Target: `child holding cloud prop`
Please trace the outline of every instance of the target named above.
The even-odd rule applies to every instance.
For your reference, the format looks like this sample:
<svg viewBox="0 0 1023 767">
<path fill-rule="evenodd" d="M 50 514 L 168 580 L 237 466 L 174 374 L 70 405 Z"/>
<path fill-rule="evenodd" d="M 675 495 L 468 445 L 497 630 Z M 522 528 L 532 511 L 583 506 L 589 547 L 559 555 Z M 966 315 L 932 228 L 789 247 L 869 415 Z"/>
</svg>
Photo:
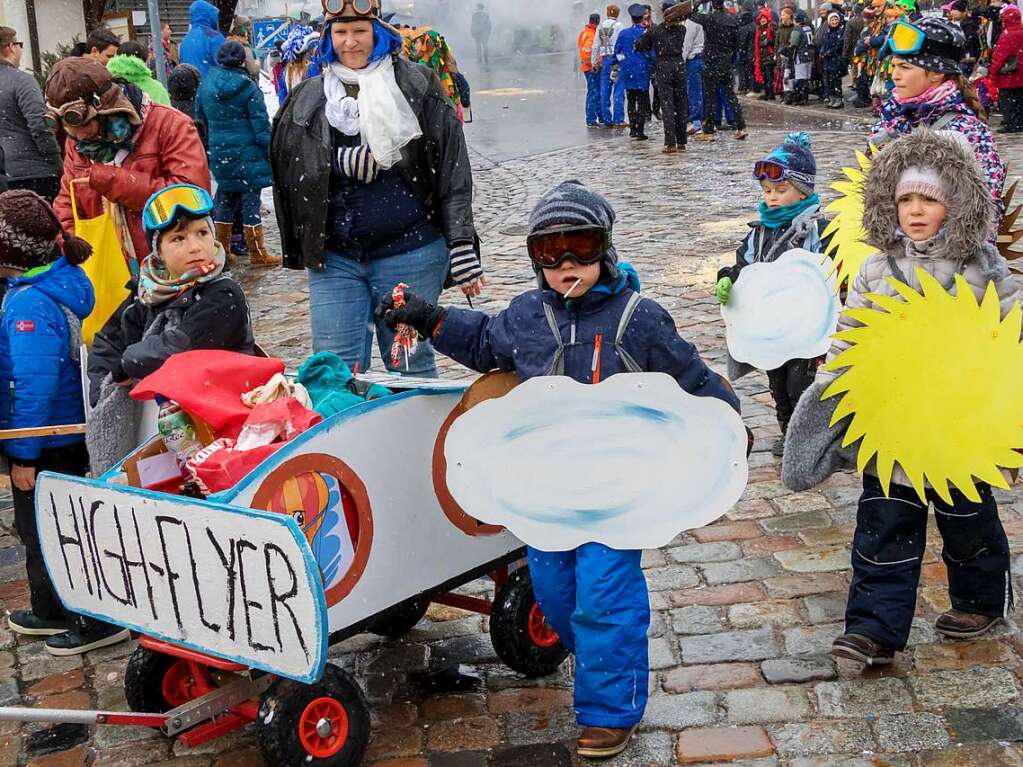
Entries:
<svg viewBox="0 0 1023 767">
<path fill-rule="evenodd" d="M 837 301 L 821 290 L 823 279 L 804 262 L 783 258 L 792 248 L 815 254 L 822 253 L 826 245 L 821 238 L 827 223 L 820 213 L 821 202 L 814 190 L 816 167 L 808 133 L 790 133 L 786 140 L 754 165 L 753 175 L 763 193 L 758 220 L 750 224 L 751 229 L 736 251 L 736 265 L 720 269 L 715 292 L 728 328 L 729 378 L 737 380 L 754 368 L 766 370 L 782 434 L 771 449 L 776 456 L 782 455 L 785 430 L 799 397 L 813 379 L 818 357 L 828 349 L 825 341 L 837 320 Z M 743 289 L 731 296 L 742 273 Z M 783 262 L 776 271 L 759 265 Z M 744 284 L 755 274 L 757 283 L 751 287 Z M 744 271 L 752 266 L 758 266 L 748 277 Z"/>
<path fill-rule="evenodd" d="M 1018 386 L 1023 377 L 1023 352 L 1018 285 L 990 240 L 993 218 L 991 193 L 968 145 L 957 135 L 920 129 L 889 144 L 872 162 L 865 184 L 863 229 L 878 252 L 866 259 L 853 280 L 828 360 L 800 400 L 787 435 L 782 481 L 797 491 L 812 487 L 853 457 L 863 480 L 852 553 L 853 574 L 846 613 L 846 633 L 834 641 L 832 655 L 872 665 L 888 664 L 904 648 L 910 632 L 925 545 L 928 507 L 932 504 L 943 543 L 952 609 L 937 618 L 936 631 L 950 638 L 972 638 L 991 630 L 1012 606 L 1009 549 L 991 487 L 1009 488 L 1010 470 L 1023 466 L 1023 403 Z"/>
<path fill-rule="evenodd" d="M 613 210 L 604 198 L 577 181 L 566 181 L 543 195 L 530 216 L 527 246 L 539 287 L 518 296 L 497 316 L 456 308 L 434 307 L 408 292 L 400 309 L 387 297 L 376 310 L 391 328 L 402 322 L 413 326 L 441 352 L 478 371 L 512 370 L 524 384 L 504 398 L 482 403 L 462 418 L 481 412 L 475 427 L 480 462 L 473 467 L 505 462 L 489 478 L 502 494 L 501 520 L 529 543 L 529 567 L 537 600 L 565 646 L 576 654 L 575 711 L 583 730 L 576 745 L 580 756 L 606 758 L 623 751 L 644 713 L 648 684 L 647 637 L 649 603 L 636 540 L 615 546 L 614 527 L 635 533 L 647 520 L 629 513 L 660 491 L 666 477 L 684 465 L 687 475 L 702 475 L 699 491 L 707 507 L 735 503 L 746 481 L 746 435 L 737 413 L 739 401 L 726 382 L 706 366 L 693 346 L 680 337 L 670 316 L 658 303 L 639 295 L 639 278 L 630 264 L 620 262 L 612 242 Z M 493 511 L 472 501 L 481 486 L 470 479 L 468 492 L 460 485 L 459 504 L 478 519 Z M 641 432 L 674 449 L 683 441 L 686 449 L 658 456 L 642 439 Z M 688 524 L 677 511 L 687 503 L 675 498 L 675 526 L 663 543 Z M 457 459 L 447 450 L 450 484 Z M 700 421 L 713 438 L 688 425 Z M 655 476 L 645 459 L 666 470 Z M 690 421 L 681 421 L 677 411 L 685 407 Z M 617 376 L 651 370 L 650 376 Z M 709 454 L 720 456 L 719 465 L 712 465 Z M 596 468 L 598 460 L 609 468 L 603 473 Z"/>
</svg>

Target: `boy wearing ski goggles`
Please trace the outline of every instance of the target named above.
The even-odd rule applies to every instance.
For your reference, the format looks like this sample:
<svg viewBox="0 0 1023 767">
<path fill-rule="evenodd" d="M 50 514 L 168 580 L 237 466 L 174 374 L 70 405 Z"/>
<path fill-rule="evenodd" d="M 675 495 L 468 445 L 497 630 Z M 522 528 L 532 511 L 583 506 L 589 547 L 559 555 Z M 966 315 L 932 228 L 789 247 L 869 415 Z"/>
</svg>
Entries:
<svg viewBox="0 0 1023 767">
<path fill-rule="evenodd" d="M 559 228 L 536 233 L 527 237 L 527 250 L 535 268 L 542 270 L 547 284 L 567 297 L 583 295 L 600 280 L 600 263 L 609 248 L 609 236 L 607 231 L 601 228 L 582 226 Z"/>
</svg>

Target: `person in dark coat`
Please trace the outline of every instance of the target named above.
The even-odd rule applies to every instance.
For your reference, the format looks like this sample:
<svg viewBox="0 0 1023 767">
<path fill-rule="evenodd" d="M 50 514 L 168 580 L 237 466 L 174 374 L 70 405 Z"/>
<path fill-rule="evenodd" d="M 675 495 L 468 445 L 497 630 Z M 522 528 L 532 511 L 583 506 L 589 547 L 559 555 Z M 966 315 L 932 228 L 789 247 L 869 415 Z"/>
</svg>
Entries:
<svg viewBox="0 0 1023 767">
<path fill-rule="evenodd" d="M 646 6 L 636 3 L 627 8 L 634 25 L 620 32 L 615 47 L 615 57 L 618 62 L 618 76 L 626 92 L 627 108 L 631 138 L 642 141 L 649 139 L 645 134 L 645 125 L 651 114 L 650 91 L 652 60 L 652 54 L 637 49 L 636 44 L 647 30 L 647 11 Z"/>
<path fill-rule="evenodd" d="M 251 265 L 255 267 L 274 267 L 283 263 L 279 256 L 269 254 L 266 249 L 260 213 L 261 207 L 260 190 L 273 184 L 269 159 L 270 125 L 262 92 L 247 74 L 245 48 L 238 42 L 228 41 L 217 51 L 217 64 L 203 80 L 196 97 L 195 121 L 204 125 L 208 138 L 211 171 L 217 182 L 216 203 L 214 214 L 217 238 L 229 254 L 231 247 L 231 231 L 236 216 L 240 211 Z"/>
<path fill-rule="evenodd" d="M 844 29 L 842 25 L 841 16 L 837 11 L 831 11 L 826 19 L 827 30 L 824 34 L 820 54 L 821 61 L 822 81 L 821 99 L 829 108 L 840 109 L 844 107 L 841 83 L 848 70 L 848 63 L 844 56 L 845 42 Z"/>
<path fill-rule="evenodd" d="M 843 41 L 843 57 L 847 63 L 852 63 L 856 48 L 863 31 L 864 23 L 863 11 L 865 6 L 863 0 L 857 0 L 844 26 Z M 854 83 L 858 74 L 858 67 L 854 66 L 851 73 Z"/>
<path fill-rule="evenodd" d="M 376 314 L 391 326 L 408 323 L 443 353 L 477 371 L 513 371 L 520 381 L 551 374 L 564 375 L 586 385 L 620 373 L 646 371 L 667 373 L 690 395 L 718 398 L 738 411 L 738 400 L 725 381 L 705 365 L 696 348 L 680 336 L 671 315 L 655 301 L 639 296 L 639 279 L 631 265 L 621 262 L 611 240 L 615 212 L 604 198 L 577 181 L 565 181 L 541 197 L 530 216 L 527 244 L 538 287 L 515 297 L 506 309 L 493 316 L 478 311 L 436 306 L 408 293 L 403 307 L 397 308 L 389 297 L 379 304 Z M 565 646 L 577 654 L 573 710 L 583 730 L 577 741 L 578 755 L 605 759 L 624 750 L 645 712 L 649 674 L 646 634 L 649 622 L 649 602 L 638 551 L 613 549 L 598 543 L 585 543 L 569 551 L 551 552 L 528 548 L 528 564 L 537 601 Z M 567 250 L 565 230 L 572 232 L 572 250 Z"/>
<path fill-rule="evenodd" d="M 686 34 L 684 7 L 675 0 L 668 0 L 662 4 L 664 23 L 653 26 L 636 43 L 636 51 L 652 51 L 655 56 L 654 72 L 660 98 L 665 137 L 664 153 L 673 154 L 684 150 L 687 142 L 687 121 L 688 113 L 687 80 L 684 43 Z"/>
<path fill-rule="evenodd" d="M 754 52 L 753 47 L 756 28 L 754 13 L 745 9 L 739 16 L 738 42 L 735 65 L 735 69 L 738 80 L 737 94 L 744 95 L 753 89 L 753 70 Z"/>
<path fill-rule="evenodd" d="M 764 7 L 758 11 L 753 44 L 753 75 L 755 91 L 762 91 L 760 100 L 774 100 L 775 94 L 775 63 L 777 30 L 770 8 Z"/>
<path fill-rule="evenodd" d="M 704 51 L 704 116 L 701 133 L 696 134 L 696 139 L 702 141 L 715 141 L 715 95 L 719 86 L 723 89 L 725 98 L 731 106 L 736 118 L 736 139 L 745 139 L 748 135 L 741 107 L 735 94 L 732 67 L 738 44 L 738 20 L 724 8 L 724 0 L 711 0 L 711 13 L 695 13 L 690 18 L 703 27 L 706 36 Z"/>
<path fill-rule="evenodd" d="M 195 101 L 201 79 L 199 71 L 193 66 L 186 64 L 180 64 L 174 68 L 168 77 L 167 89 L 171 99 L 171 105 L 175 108 L 194 119 Z"/>
<path fill-rule="evenodd" d="M 286 267 L 307 270 L 310 293 L 310 316 L 314 351 L 332 351 L 350 364 L 368 369 L 374 332 L 388 366 L 393 335 L 383 323 L 371 324 L 372 306 L 378 302 L 382 283 L 404 282 L 429 300 L 437 300 L 445 284 L 458 286 L 467 297 L 479 296 L 484 284 L 472 209 L 472 172 L 462 127 L 450 98 L 433 72 L 400 56 L 402 41 L 398 33 L 379 19 L 379 3 L 374 0 L 370 17 L 356 13 L 351 0 L 347 0 L 339 14 L 328 14 L 319 51 L 324 74 L 307 79 L 293 90 L 273 121 L 270 158 L 274 179 L 274 201 Z M 418 375 L 437 375 L 430 344 L 422 344 L 396 372 Z M 397 121 L 378 109 L 364 109 L 361 81 L 367 79 L 380 98 L 388 98 L 402 119 Z M 358 73 L 370 65 L 380 70 L 380 78 L 362 78 Z"/>
</svg>

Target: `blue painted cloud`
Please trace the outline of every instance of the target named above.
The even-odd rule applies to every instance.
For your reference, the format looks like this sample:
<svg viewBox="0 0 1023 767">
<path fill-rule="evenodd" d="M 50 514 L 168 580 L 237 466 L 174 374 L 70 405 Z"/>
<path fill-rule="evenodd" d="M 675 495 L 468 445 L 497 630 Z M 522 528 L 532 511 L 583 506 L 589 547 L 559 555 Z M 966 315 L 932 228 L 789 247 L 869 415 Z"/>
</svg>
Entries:
<svg viewBox="0 0 1023 767">
<path fill-rule="evenodd" d="M 485 401 L 457 419 L 446 438 L 447 481 L 452 494 L 466 512 L 482 521 L 503 525 L 531 546 L 550 551 L 565 550 L 593 540 L 618 548 L 653 548 L 666 544 L 682 530 L 705 525 L 724 514 L 741 496 L 747 481 L 746 436 L 740 417 L 724 402 L 685 394 L 670 376 L 656 373 L 614 375 L 596 386 L 578 383 L 566 377 L 533 378 L 500 399 Z"/>
</svg>

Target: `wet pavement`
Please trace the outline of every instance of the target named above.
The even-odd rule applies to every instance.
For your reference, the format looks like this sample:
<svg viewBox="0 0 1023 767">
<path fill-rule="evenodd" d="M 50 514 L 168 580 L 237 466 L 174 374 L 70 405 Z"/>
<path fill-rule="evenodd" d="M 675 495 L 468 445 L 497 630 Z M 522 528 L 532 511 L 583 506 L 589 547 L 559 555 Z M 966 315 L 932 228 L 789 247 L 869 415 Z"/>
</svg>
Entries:
<svg viewBox="0 0 1023 767">
<path fill-rule="evenodd" d="M 739 383 L 744 419 L 756 435 L 749 486 L 741 502 L 715 525 L 680 535 L 671 545 L 644 555 L 653 613 L 650 634 L 651 698 L 634 745 L 612 765 L 726 764 L 751 767 L 1023 767 L 1023 632 L 1013 619 L 981 641 L 953 642 L 937 638 L 932 620 L 949 605 L 938 535 L 931 531 L 910 647 L 889 670 L 866 672 L 831 659 L 826 650 L 841 630 L 859 480 L 841 473 L 814 490 L 791 494 L 779 482 L 779 463 L 768 450 L 778 431 L 764 377 L 756 374 Z M 730 260 L 758 201 L 749 166 L 795 127 L 812 127 L 822 196 L 863 139 L 856 119 L 753 104 L 751 136 L 743 143 L 724 131 L 714 144 L 693 146 L 682 156 L 661 156 L 658 127 L 646 144 L 581 128 L 581 100 L 569 77 L 541 74 L 531 81 L 545 93 L 522 96 L 478 94 L 476 120 L 468 130 L 476 181 L 475 207 L 491 286 L 477 305 L 494 312 L 532 283 L 523 243 L 527 215 L 538 194 L 563 178 L 578 178 L 607 194 L 618 213 L 615 241 L 620 255 L 636 265 L 647 294 L 667 306 L 681 331 L 719 371 L 724 369 L 723 327 L 711 294 L 716 269 Z M 374 706 L 374 736 L 366 761 L 389 767 L 457 767 L 473 765 L 574 765 L 570 664 L 548 679 L 528 681 L 498 663 L 483 617 L 437 605 L 403 641 L 361 635 L 332 648 L 331 657 L 356 675 Z M 243 730 L 191 752 L 141 729 L 57 730 L 0 722 L 0 765 L 245 767 L 262 765 L 251 729 Z M 83 658 L 55 659 L 0 627 L 0 705 L 124 709 L 122 673 L 130 645 L 104 649 Z M 257 338 L 264 348 L 295 366 L 309 353 L 305 275 L 286 270 L 252 273 L 239 269 L 250 298 Z M 27 593 L 7 492 L 0 501 L 0 609 L 25 606 Z M 1013 577 L 1023 574 L 1023 502 L 1016 490 L 996 495 L 1013 550 Z M 495 72 L 486 90 L 524 86 L 518 75 L 502 78 Z M 1000 143 L 1004 154 L 1022 168 L 1023 145 Z M 463 378 L 474 374 L 445 361 L 444 375 Z M 459 675 L 422 675 L 459 663 Z M 489 586 L 480 580 L 463 591 L 487 595 Z"/>
</svg>

